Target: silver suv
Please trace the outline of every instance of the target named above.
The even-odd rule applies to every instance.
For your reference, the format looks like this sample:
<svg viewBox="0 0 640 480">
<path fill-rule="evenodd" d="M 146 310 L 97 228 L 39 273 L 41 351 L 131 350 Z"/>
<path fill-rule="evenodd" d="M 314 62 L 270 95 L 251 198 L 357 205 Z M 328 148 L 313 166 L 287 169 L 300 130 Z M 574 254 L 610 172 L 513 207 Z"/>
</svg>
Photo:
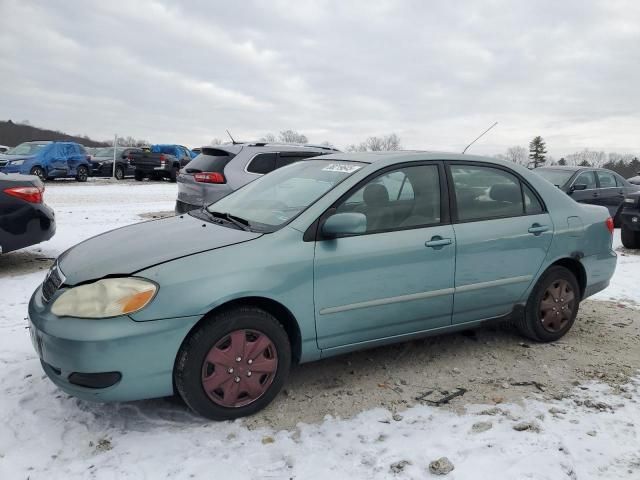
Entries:
<svg viewBox="0 0 640 480">
<path fill-rule="evenodd" d="M 185 213 L 191 210 L 198 209 L 213 203 L 259 177 L 288 164 L 318 156 L 338 152 L 335 148 L 323 146 L 267 143 L 231 143 L 202 148 L 201 153 L 181 169 L 177 178 L 178 186 L 178 195 L 175 208 L 177 214 Z"/>
</svg>

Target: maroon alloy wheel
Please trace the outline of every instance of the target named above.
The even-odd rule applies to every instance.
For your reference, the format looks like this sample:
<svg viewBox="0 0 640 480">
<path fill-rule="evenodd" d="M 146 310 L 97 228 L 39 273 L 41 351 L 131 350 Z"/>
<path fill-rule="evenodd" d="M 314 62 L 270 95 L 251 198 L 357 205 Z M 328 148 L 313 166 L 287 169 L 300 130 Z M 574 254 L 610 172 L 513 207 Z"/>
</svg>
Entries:
<svg viewBox="0 0 640 480">
<path fill-rule="evenodd" d="M 567 280 L 555 280 L 547 289 L 543 295 L 540 305 L 540 319 L 543 326 L 547 331 L 555 333 L 559 331 L 571 320 L 575 306 L 575 294 L 571 285 Z"/>
<path fill-rule="evenodd" d="M 274 344 L 268 336 L 263 333 L 253 330 L 240 329 L 232 332 L 221 339 L 211 348 L 204 360 L 201 378 L 203 387 L 207 395 L 214 403 L 226 407 L 242 407 L 250 404 L 262 396 L 270 387 L 276 374 L 278 363 L 277 352 Z"/>
</svg>

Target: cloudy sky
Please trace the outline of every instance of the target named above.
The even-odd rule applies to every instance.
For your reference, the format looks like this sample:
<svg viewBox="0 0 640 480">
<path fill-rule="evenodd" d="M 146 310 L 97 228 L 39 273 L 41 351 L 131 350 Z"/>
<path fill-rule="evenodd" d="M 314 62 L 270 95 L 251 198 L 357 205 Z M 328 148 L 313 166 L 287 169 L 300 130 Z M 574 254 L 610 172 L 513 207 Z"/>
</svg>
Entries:
<svg viewBox="0 0 640 480">
<path fill-rule="evenodd" d="M 106 140 L 116 132 L 157 142 L 174 142 L 194 146 L 209 143 L 214 137 L 224 138 L 227 127 L 239 139 L 256 139 L 267 133 L 292 128 L 306 134 L 313 143 L 327 140 L 340 147 L 391 131 L 400 135 L 404 147 L 458 151 L 496 120 L 500 124 L 470 151 L 477 153 L 498 153 L 513 145 L 526 145 L 535 134 L 544 136 L 551 154 L 558 156 L 585 148 L 623 152 L 640 152 L 640 2 L 636 0 L 570 1 L 372 1 L 162 1 L 154 0 L 64 1 L 0 0 L 0 119 L 29 120 L 32 124 Z"/>
</svg>

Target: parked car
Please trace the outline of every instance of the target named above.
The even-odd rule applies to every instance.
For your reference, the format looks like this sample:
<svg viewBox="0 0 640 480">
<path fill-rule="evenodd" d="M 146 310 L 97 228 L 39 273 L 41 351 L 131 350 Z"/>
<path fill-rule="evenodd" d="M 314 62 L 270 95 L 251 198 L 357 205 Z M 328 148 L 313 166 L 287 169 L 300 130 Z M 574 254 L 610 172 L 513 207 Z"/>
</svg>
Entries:
<svg viewBox="0 0 640 480">
<path fill-rule="evenodd" d="M 159 180 L 163 178 L 168 178 L 172 183 L 176 181 L 180 168 L 186 166 L 192 159 L 191 151 L 186 147 L 178 145 L 157 144 L 129 154 L 130 165 L 134 167 L 134 175 L 136 180 L 141 181 L 147 177 L 153 180 Z"/>
<path fill-rule="evenodd" d="M 627 248 L 640 249 L 640 192 L 636 192 L 630 194 L 625 197 L 622 210 L 620 214 L 621 220 L 621 236 L 622 244 Z"/>
<path fill-rule="evenodd" d="M 48 206 L 43 203 L 44 186 L 39 177 L 0 173 L 0 255 L 48 240 L 54 235 L 56 228 L 54 212 Z"/>
<path fill-rule="evenodd" d="M 633 185 L 615 172 L 605 169 L 585 167 L 561 166 L 536 168 L 534 171 L 558 187 L 578 202 L 587 204 L 600 205 L 607 208 L 614 220 L 616 227 L 620 225 L 620 214 L 625 196 L 631 192 L 640 191 L 640 186 Z"/>
<path fill-rule="evenodd" d="M 61 255 L 29 302 L 30 332 L 48 378 L 69 394 L 95 401 L 123 401 L 179 394 L 193 410 L 210 419 L 229 419 L 251 414 L 270 404 L 284 384 L 292 364 L 429 335 L 477 327 L 487 322 L 512 320 L 526 337 L 543 342 L 558 340 L 572 328 L 581 301 L 607 287 L 617 262 L 612 247 L 613 223 L 606 208 L 576 203 L 556 187 L 522 166 L 477 156 L 420 152 L 333 154 L 289 165 L 260 178 L 200 211 L 120 228 L 82 242 Z"/>
<path fill-rule="evenodd" d="M 628 182 L 635 185 L 639 185 L 640 187 L 640 172 L 636 172 L 639 174 L 635 176 L 628 178 L 627 181 Z"/>
<path fill-rule="evenodd" d="M 114 172 L 113 167 L 114 147 L 106 147 L 97 149 L 91 159 L 91 175 L 98 177 L 114 177 Z M 134 176 L 135 168 L 130 163 L 129 158 L 132 153 L 140 152 L 140 149 L 131 147 L 117 147 L 116 152 L 116 159 L 115 178 L 121 180 L 128 176 Z"/>
<path fill-rule="evenodd" d="M 202 148 L 201 154 L 184 167 L 178 176 L 178 195 L 175 209 L 176 213 L 182 213 L 207 206 L 261 176 L 286 165 L 302 160 L 318 156 L 337 152 L 335 148 L 328 147 L 262 143 L 234 143 Z"/>
<path fill-rule="evenodd" d="M 43 181 L 48 179 L 74 177 L 77 181 L 85 182 L 89 175 L 90 168 L 89 156 L 82 145 L 72 142 L 35 141 L 22 143 L 5 153 L 0 155 L 0 172 L 11 173 L 18 173 L 28 175 L 36 175 Z"/>
</svg>

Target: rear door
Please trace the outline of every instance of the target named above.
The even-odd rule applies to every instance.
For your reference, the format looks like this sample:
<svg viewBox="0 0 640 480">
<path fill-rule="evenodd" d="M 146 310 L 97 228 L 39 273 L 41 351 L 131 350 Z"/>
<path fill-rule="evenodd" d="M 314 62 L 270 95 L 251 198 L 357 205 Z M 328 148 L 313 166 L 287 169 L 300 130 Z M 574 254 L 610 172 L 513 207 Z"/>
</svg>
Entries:
<svg viewBox="0 0 640 480">
<path fill-rule="evenodd" d="M 541 199 L 532 188 L 512 171 L 504 167 L 455 162 L 448 164 L 450 184 L 453 188 L 452 199 L 454 206 L 453 216 L 456 245 L 455 294 L 452 322 L 456 324 L 501 316 L 510 313 L 538 272 L 548 251 L 553 235 L 553 223 Z"/>
<path fill-rule="evenodd" d="M 46 165 L 45 166 L 48 176 L 55 177 L 63 176 L 67 175 L 68 169 L 66 143 L 54 143 L 49 147 L 50 149 L 44 155 Z"/>
</svg>

